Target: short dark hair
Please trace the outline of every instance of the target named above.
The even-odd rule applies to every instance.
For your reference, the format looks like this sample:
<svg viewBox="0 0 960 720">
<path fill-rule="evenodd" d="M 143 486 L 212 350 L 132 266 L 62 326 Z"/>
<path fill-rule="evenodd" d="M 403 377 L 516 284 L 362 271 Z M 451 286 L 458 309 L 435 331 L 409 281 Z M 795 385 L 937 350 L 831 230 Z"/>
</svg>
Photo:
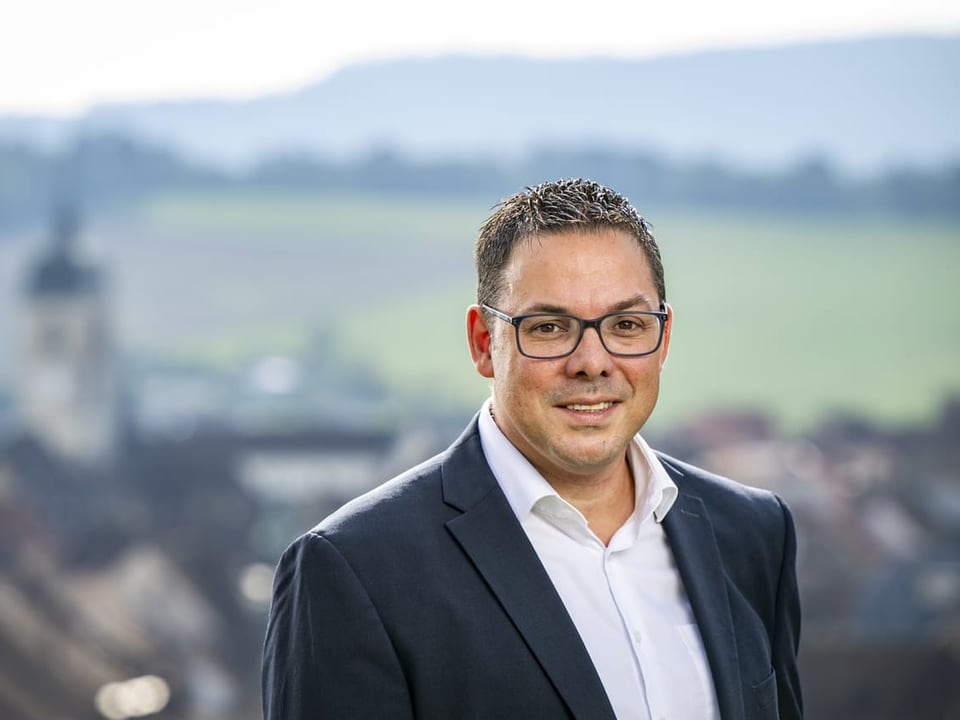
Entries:
<svg viewBox="0 0 960 720">
<path fill-rule="evenodd" d="M 646 255 L 660 301 L 666 302 L 664 274 L 660 252 L 649 225 L 624 196 L 594 181 L 577 178 L 546 182 L 523 190 L 499 202 L 492 214 L 481 227 L 475 249 L 475 260 L 478 278 L 477 301 L 481 304 L 496 305 L 503 292 L 503 274 L 514 247 L 520 242 L 542 234 L 561 233 L 567 231 L 612 228 L 624 231 L 635 238 Z"/>
</svg>

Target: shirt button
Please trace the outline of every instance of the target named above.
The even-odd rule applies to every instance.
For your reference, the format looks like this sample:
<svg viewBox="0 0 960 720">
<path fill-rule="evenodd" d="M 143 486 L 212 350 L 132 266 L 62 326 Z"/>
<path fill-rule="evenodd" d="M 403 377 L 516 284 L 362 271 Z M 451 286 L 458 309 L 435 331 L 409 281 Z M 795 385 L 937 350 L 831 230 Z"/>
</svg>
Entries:
<svg viewBox="0 0 960 720">
<path fill-rule="evenodd" d="M 641 632 L 637 629 L 636 628 L 633 632 L 633 638 L 636 643 L 639 644 L 642 642 L 643 637 Z"/>
</svg>

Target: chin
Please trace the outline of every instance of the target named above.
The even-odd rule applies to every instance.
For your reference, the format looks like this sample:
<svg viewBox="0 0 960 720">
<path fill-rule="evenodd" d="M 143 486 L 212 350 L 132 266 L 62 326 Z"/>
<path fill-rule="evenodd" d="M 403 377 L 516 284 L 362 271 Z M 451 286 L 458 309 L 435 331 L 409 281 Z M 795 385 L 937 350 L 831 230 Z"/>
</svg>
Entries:
<svg viewBox="0 0 960 720">
<path fill-rule="evenodd" d="M 565 452 L 561 457 L 565 464 L 572 469 L 583 471 L 599 470 L 609 466 L 625 455 L 625 448 L 619 448 L 611 452 L 609 445 L 601 448 L 585 448 L 578 452 L 571 452 L 570 447 L 564 448 Z"/>
</svg>

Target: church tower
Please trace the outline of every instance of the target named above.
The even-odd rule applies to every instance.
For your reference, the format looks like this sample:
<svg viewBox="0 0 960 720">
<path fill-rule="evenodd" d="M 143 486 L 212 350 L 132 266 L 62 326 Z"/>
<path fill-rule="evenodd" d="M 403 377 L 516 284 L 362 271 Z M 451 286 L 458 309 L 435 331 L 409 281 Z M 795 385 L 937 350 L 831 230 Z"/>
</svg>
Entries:
<svg viewBox="0 0 960 720">
<path fill-rule="evenodd" d="M 52 452 L 66 460 L 86 465 L 107 464 L 115 454 L 118 437 L 118 396 L 115 363 L 108 319 L 106 292 L 102 272 L 80 259 L 77 245 L 79 225 L 75 209 L 63 206 L 54 218 L 49 245 L 30 270 L 26 282 L 20 346 L 21 353 L 18 383 L 21 413 L 28 433 Z"/>
</svg>

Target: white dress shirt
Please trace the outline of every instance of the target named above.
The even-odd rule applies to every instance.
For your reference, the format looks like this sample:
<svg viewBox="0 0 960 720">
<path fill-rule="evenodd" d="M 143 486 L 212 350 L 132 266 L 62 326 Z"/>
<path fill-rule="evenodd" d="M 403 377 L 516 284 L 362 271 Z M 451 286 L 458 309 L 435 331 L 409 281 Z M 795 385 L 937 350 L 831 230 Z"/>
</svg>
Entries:
<svg viewBox="0 0 960 720">
<path fill-rule="evenodd" d="M 605 546 L 589 527 L 585 517 L 561 497 L 501 432 L 490 415 L 490 399 L 480 412 L 479 431 L 486 460 L 551 579 L 577 629 L 599 675 L 618 720 L 711 720 L 719 717 L 714 688 L 700 634 L 661 524 L 677 497 L 677 488 L 645 441 L 637 434 L 629 447 L 628 458 L 634 477 L 636 492 L 634 512 Z"/>
</svg>

